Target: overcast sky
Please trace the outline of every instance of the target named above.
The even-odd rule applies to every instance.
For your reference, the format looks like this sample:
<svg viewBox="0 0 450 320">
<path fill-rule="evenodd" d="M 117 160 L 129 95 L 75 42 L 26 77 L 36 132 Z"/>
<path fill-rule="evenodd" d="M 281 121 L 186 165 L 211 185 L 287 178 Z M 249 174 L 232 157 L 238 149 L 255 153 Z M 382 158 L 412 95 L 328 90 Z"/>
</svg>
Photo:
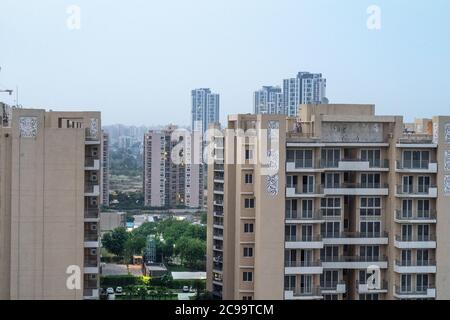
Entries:
<svg viewBox="0 0 450 320">
<path fill-rule="evenodd" d="M 19 87 L 19 102 L 26 107 L 39 107 L 57 110 L 101 110 L 104 124 L 118 123 L 151 125 L 173 123 L 184 125 L 190 124 L 190 89 L 207 86 L 221 95 L 221 121 L 229 114 L 252 112 L 252 92 L 263 85 L 281 85 L 283 78 L 292 77 L 299 71 L 322 72 L 327 79 L 329 101 L 339 103 L 376 103 L 378 114 L 402 114 L 410 120 L 414 117 L 450 113 L 450 0 L 418 0 L 179 0 L 152 1 L 146 0 L 38 0 L 0 0 L 0 89 Z M 369 30 L 366 23 L 369 16 L 365 10 L 373 3 L 381 8 L 381 30 Z M 67 27 L 69 5 L 77 5 L 81 10 L 81 30 L 72 30 Z M 13 103 L 13 99 L 1 93 L 0 100 Z"/>
</svg>

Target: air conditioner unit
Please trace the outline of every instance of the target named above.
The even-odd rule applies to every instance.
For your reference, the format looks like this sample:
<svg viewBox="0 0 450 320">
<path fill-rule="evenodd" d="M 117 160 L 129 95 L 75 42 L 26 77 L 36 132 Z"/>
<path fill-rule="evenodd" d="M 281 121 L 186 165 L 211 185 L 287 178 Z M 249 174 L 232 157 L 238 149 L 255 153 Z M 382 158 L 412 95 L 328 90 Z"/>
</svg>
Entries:
<svg viewBox="0 0 450 320">
<path fill-rule="evenodd" d="M 89 253 L 90 251 L 90 255 L 97 255 L 97 249 L 90 249 Z"/>
<path fill-rule="evenodd" d="M 90 178 L 91 181 L 96 182 L 98 181 L 98 175 L 95 173 L 91 173 Z"/>
<path fill-rule="evenodd" d="M 97 275 L 95 274 L 89 274 L 88 276 L 89 280 L 97 280 Z"/>
<path fill-rule="evenodd" d="M 90 205 L 93 206 L 97 206 L 98 204 L 97 198 L 90 198 Z"/>
<path fill-rule="evenodd" d="M 97 157 L 98 155 L 98 149 L 99 148 L 95 147 L 91 149 L 91 156 L 93 157 Z"/>
<path fill-rule="evenodd" d="M 97 229 L 97 224 L 91 224 L 90 227 L 91 232 L 92 231 L 96 231 Z"/>
</svg>

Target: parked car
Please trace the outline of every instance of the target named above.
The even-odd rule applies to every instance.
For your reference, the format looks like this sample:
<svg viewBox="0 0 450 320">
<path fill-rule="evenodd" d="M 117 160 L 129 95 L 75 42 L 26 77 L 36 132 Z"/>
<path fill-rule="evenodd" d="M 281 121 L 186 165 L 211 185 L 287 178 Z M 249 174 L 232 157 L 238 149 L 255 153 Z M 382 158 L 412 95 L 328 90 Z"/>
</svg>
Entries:
<svg viewBox="0 0 450 320">
<path fill-rule="evenodd" d="M 123 292 L 123 288 L 121 287 L 117 287 L 116 289 L 116 293 L 121 294 Z"/>
<path fill-rule="evenodd" d="M 110 288 L 107 288 L 106 292 L 108 295 L 113 294 L 114 294 L 114 289 L 112 287 L 108 287 Z"/>
<path fill-rule="evenodd" d="M 183 290 L 184 293 L 188 293 L 190 291 L 189 286 L 183 286 L 182 290 Z"/>
</svg>

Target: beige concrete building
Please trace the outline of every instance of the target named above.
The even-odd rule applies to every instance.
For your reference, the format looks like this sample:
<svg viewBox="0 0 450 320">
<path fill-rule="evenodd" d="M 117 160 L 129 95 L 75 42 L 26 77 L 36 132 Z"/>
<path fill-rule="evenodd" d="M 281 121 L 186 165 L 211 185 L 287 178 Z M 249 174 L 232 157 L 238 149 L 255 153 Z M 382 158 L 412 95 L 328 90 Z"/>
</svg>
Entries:
<svg viewBox="0 0 450 320">
<path fill-rule="evenodd" d="M 182 206 L 193 208 L 203 207 L 203 191 L 204 187 L 203 176 L 203 165 L 198 162 L 193 161 L 196 152 L 201 154 L 201 149 L 184 142 L 192 139 L 192 134 L 186 130 L 179 129 L 175 126 L 171 125 L 163 130 L 150 130 L 144 137 L 143 175 L 144 175 L 143 185 L 145 205 L 151 207 L 174 208 Z M 178 163 L 173 161 L 172 157 L 172 153 L 183 153 L 183 160 Z"/>
<path fill-rule="evenodd" d="M 214 195 L 208 198 L 208 252 L 207 256 L 208 290 L 225 299 L 278 299 L 299 300 L 322 299 L 450 299 L 450 237 L 447 230 L 450 220 L 450 115 L 418 120 L 413 124 L 404 124 L 402 116 L 377 116 L 373 105 L 331 105 L 302 105 L 297 119 L 275 115 L 245 115 L 229 116 L 226 130 L 222 133 L 216 131 L 213 147 L 214 165 L 209 166 L 208 179 L 208 192 Z"/>
<path fill-rule="evenodd" d="M 98 299 L 99 247 L 98 222 L 99 224 L 101 119 L 99 112 L 48 112 L 36 109 L 13 109 L 8 127 L 0 125 L 0 299 Z"/>
</svg>

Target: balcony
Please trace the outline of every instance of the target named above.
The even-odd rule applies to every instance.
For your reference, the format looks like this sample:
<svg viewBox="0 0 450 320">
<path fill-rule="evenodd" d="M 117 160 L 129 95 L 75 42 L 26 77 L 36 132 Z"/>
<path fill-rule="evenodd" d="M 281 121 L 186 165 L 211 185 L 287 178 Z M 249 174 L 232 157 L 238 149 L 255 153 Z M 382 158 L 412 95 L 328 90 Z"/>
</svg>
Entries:
<svg viewBox="0 0 450 320">
<path fill-rule="evenodd" d="M 324 221 L 321 211 L 306 210 L 300 211 L 302 212 L 295 210 L 287 210 L 286 213 L 285 218 L 286 216 L 286 222 L 292 224 L 298 224 L 305 223 L 309 224 L 316 223 L 323 223 Z"/>
<path fill-rule="evenodd" d="M 84 237 L 84 247 L 87 248 L 99 248 L 100 244 L 99 243 L 99 235 L 96 233 L 85 232 Z"/>
<path fill-rule="evenodd" d="M 91 132 L 90 128 L 85 128 L 85 144 L 88 145 L 99 145 L 101 142 L 98 136 L 98 134 L 94 135 Z"/>
<path fill-rule="evenodd" d="M 214 174 L 213 179 L 215 183 L 224 183 L 224 174 L 225 173 L 217 171 L 219 172 L 214 172 Z"/>
<path fill-rule="evenodd" d="M 370 287 L 366 284 L 368 283 L 361 283 L 358 281 L 356 283 L 356 287 L 359 295 L 360 294 L 372 294 L 387 293 L 388 291 L 388 285 L 387 281 L 382 281 L 379 287 L 377 288 L 368 288 Z"/>
<path fill-rule="evenodd" d="M 394 217 L 395 222 L 400 223 L 410 223 L 412 224 L 417 223 L 421 223 L 434 224 L 437 222 L 437 218 L 436 211 L 426 210 L 418 210 L 414 212 L 410 211 L 396 210 L 395 213 L 395 219 Z"/>
<path fill-rule="evenodd" d="M 312 197 L 316 197 L 322 195 L 323 193 L 320 187 L 318 186 L 307 186 L 299 187 L 295 186 L 291 186 L 286 188 L 286 197 L 291 198 L 299 198 Z"/>
<path fill-rule="evenodd" d="M 336 171 L 362 171 L 366 172 L 375 171 L 379 172 L 380 171 L 389 171 L 389 160 L 377 160 L 371 161 L 363 159 L 343 159 L 339 161 L 322 161 L 320 165 L 325 171 L 329 170 Z"/>
<path fill-rule="evenodd" d="M 427 273 L 436 273 L 437 268 L 436 267 L 436 261 L 432 260 L 418 261 L 412 262 L 414 261 L 404 261 L 396 260 L 395 263 L 394 268 L 394 272 L 405 274 Z"/>
<path fill-rule="evenodd" d="M 224 170 L 224 165 L 222 164 L 214 164 L 214 171 L 223 172 Z"/>
<path fill-rule="evenodd" d="M 375 265 L 382 269 L 386 269 L 388 266 L 388 261 L 386 256 L 371 256 L 373 257 L 365 256 L 333 256 L 327 257 L 327 256 L 322 258 L 322 267 L 325 269 L 366 269 L 370 266 Z"/>
<path fill-rule="evenodd" d="M 402 161 L 404 162 L 397 161 L 396 164 L 396 172 L 405 173 L 437 173 L 437 163 L 432 163 L 429 161 L 421 161 L 418 160 L 414 161 Z"/>
<path fill-rule="evenodd" d="M 100 160 L 96 158 L 90 157 L 86 157 L 85 162 L 85 170 L 88 171 L 96 171 L 100 170 Z"/>
<path fill-rule="evenodd" d="M 321 186 L 325 195 L 356 195 L 379 196 L 383 196 L 388 195 L 389 191 L 388 183 L 380 184 L 382 183 L 343 183 L 341 184 L 329 184 Z"/>
<path fill-rule="evenodd" d="M 396 248 L 403 249 L 432 249 L 436 248 L 436 239 L 435 235 L 422 235 L 406 236 L 396 235 L 394 245 Z"/>
<path fill-rule="evenodd" d="M 292 172 L 290 173 L 297 172 L 313 172 L 324 171 L 317 167 L 314 164 L 310 163 L 305 165 L 304 163 L 294 162 L 286 162 L 286 172 Z"/>
<path fill-rule="evenodd" d="M 321 288 L 320 286 L 321 292 L 323 294 L 344 294 L 346 291 L 346 283 L 342 281 L 337 281 L 335 282 L 328 282 L 321 284 Z"/>
<path fill-rule="evenodd" d="M 99 274 L 99 266 L 97 258 L 95 258 L 91 256 L 92 257 L 86 258 L 85 256 L 84 263 L 84 273 L 87 274 Z"/>
<path fill-rule="evenodd" d="M 99 290 L 98 288 L 92 289 L 94 288 L 85 288 L 83 291 L 83 293 L 84 299 L 89 300 L 95 300 L 99 299 Z"/>
<path fill-rule="evenodd" d="M 422 186 L 397 185 L 396 190 L 396 197 L 401 197 L 422 198 L 437 198 L 437 187 L 435 186 L 424 185 Z"/>
<path fill-rule="evenodd" d="M 322 274 L 323 270 L 321 261 L 285 261 L 285 275 L 306 274 Z"/>
<path fill-rule="evenodd" d="M 330 233 L 322 234 L 323 242 L 326 245 L 383 245 L 388 244 L 388 232 L 336 232 L 334 233 Z"/>
<path fill-rule="evenodd" d="M 92 183 L 90 182 L 85 185 L 85 191 L 84 195 L 90 197 L 96 197 L 100 196 L 100 186 L 96 183 Z"/>
<path fill-rule="evenodd" d="M 398 148 L 435 148 L 438 146 L 433 142 L 433 138 L 431 135 L 425 134 L 404 134 L 402 138 L 398 139 L 396 146 Z"/>
<path fill-rule="evenodd" d="M 223 246 L 217 245 L 213 245 L 213 250 L 217 251 L 221 251 L 219 252 L 223 251 Z"/>
<path fill-rule="evenodd" d="M 98 207 L 96 208 L 85 208 L 84 211 L 84 216 L 85 220 L 90 220 L 93 222 L 97 222 L 99 219 L 99 209 Z"/>
<path fill-rule="evenodd" d="M 323 242 L 321 236 L 292 236 L 286 235 L 285 244 L 286 249 L 322 249 L 323 247 Z"/>
<path fill-rule="evenodd" d="M 395 297 L 399 299 L 432 299 L 436 298 L 436 290 L 435 285 L 430 285 L 426 286 L 418 286 L 414 288 L 410 287 L 412 286 L 407 287 L 403 287 L 397 286 L 394 287 L 394 297 Z"/>
<path fill-rule="evenodd" d="M 223 211 L 213 211 L 213 216 L 216 217 L 223 217 L 224 215 Z"/>
<path fill-rule="evenodd" d="M 304 289 L 290 288 L 286 288 L 284 296 L 286 300 L 319 300 L 323 299 L 322 293 L 320 288 L 319 287 L 315 287 L 315 288 Z"/>
</svg>

